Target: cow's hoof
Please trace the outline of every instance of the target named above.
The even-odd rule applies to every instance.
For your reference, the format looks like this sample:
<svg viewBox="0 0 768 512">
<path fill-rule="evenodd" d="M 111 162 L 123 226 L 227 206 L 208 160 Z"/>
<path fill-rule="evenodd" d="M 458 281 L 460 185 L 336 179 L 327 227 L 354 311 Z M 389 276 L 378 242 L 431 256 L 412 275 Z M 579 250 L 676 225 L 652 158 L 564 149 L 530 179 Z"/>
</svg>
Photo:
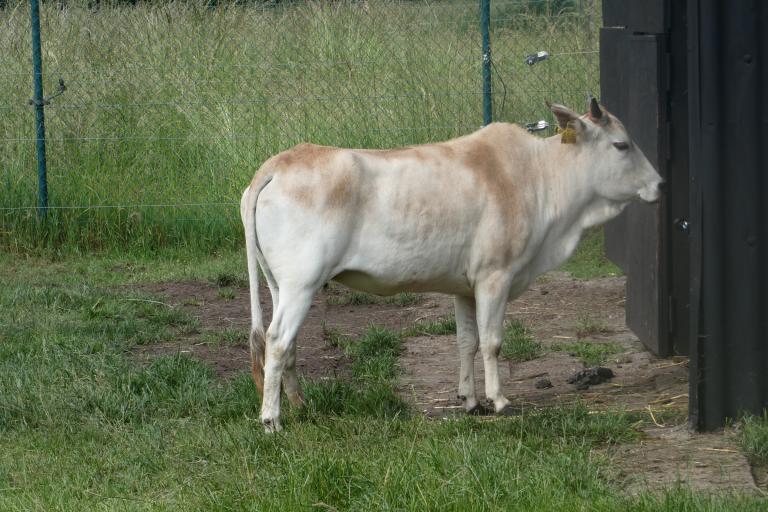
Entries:
<svg viewBox="0 0 768 512">
<path fill-rule="evenodd" d="M 495 414 L 502 416 L 520 416 L 523 412 L 523 408 L 519 406 L 515 406 L 510 404 L 508 404 Z"/>
<path fill-rule="evenodd" d="M 474 416 L 488 416 L 493 414 L 494 412 L 492 408 L 482 403 L 479 403 L 467 411 L 468 414 Z"/>
<path fill-rule="evenodd" d="M 281 431 L 281 427 L 280 423 L 278 419 L 262 419 L 262 423 L 264 427 L 266 433 L 275 433 Z"/>
</svg>

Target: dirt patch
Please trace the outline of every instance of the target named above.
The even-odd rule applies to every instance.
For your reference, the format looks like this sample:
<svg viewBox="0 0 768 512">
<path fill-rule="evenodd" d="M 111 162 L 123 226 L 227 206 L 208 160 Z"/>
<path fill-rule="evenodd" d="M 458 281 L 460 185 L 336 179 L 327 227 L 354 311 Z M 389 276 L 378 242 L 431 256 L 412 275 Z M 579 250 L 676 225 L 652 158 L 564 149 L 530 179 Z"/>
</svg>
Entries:
<svg viewBox="0 0 768 512">
<path fill-rule="evenodd" d="M 240 287 L 220 287 L 212 283 L 200 281 L 186 281 L 145 285 L 137 288 L 142 291 L 160 295 L 166 304 L 182 309 L 197 318 L 200 326 L 198 332 L 178 338 L 173 341 L 135 347 L 134 352 L 138 360 L 146 362 L 158 356 L 179 353 L 187 354 L 210 363 L 220 377 L 227 378 L 250 370 L 250 360 L 246 337 L 250 324 L 250 312 L 248 290 Z M 330 331 L 353 337 L 362 334 L 371 323 L 395 330 L 404 329 L 435 305 L 427 299 L 416 307 L 402 307 L 387 304 L 353 305 L 330 305 L 328 299 L 347 292 L 338 287 L 330 287 L 317 294 L 297 338 L 297 369 L 300 375 L 309 379 L 318 379 L 348 375 L 349 359 L 337 348 L 330 345 L 326 339 Z M 234 344 L 212 341 L 212 334 L 233 331 L 242 333 L 242 341 Z M 265 322 L 267 326 L 272 314 L 272 303 L 264 286 L 261 301 Z"/>
<path fill-rule="evenodd" d="M 643 438 L 639 443 L 618 446 L 611 449 L 609 455 L 615 467 L 619 468 L 619 476 L 628 494 L 637 494 L 648 489 L 659 490 L 679 483 L 695 491 L 730 491 L 749 494 L 763 494 L 755 484 L 748 461 L 738 447 L 732 432 L 700 434 L 692 434 L 684 424 L 675 427 L 646 429 Z"/>
<path fill-rule="evenodd" d="M 631 410 L 648 410 L 663 418 L 672 410 L 684 414 L 687 406 L 687 362 L 684 358 L 661 360 L 649 354 L 624 324 L 624 278 L 608 278 L 586 281 L 574 279 L 563 273 L 549 273 L 521 297 L 508 306 L 507 318 L 521 320 L 544 346 L 545 354 L 534 360 L 518 363 L 502 360 L 500 370 L 504 391 L 517 405 L 542 406 L 577 400 L 586 401 L 596 408 L 621 404 Z M 167 304 L 181 308 L 197 318 L 200 326 L 198 332 L 169 342 L 136 347 L 136 356 L 145 360 L 167 353 L 186 353 L 211 363 L 221 377 L 230 377 L 249 368 L 248 347 L 244 340 L 249 327 L 249 302 L 247 289 L 240 287 L 222 288 L 213 283 L 197 281 L 143 285 L 140 290 L 160 295 Z M 408 306 L 382 303 L 374 304 L 334 305 L 347 291 L 341 287 L 332 286 L 317 293 L 297 340 L 297 364 L 300 374 L 311 380 L 345 373 L 350 361 L 326 340 L 329 331 L 357 337 L 373 323 L 395 330 L 405 329 L 417 321 L 434 319 L 454 312 L 451 297 L 426 293 L 417 304 Z M 422 411 L 430 415 L 442 415 L 462 406 L 456 397 L 458 362 L 455 335 L 410 337 L 406 339 L 400 362 L 403 369 L 402 389 Z M 565 351 L 550 351 L 553 344 L 565 345 L 576 340 L 590 325 L 594 332 L 587 336 L 588 340 L 613 342 L 621 348 L 605 365 L 616 375 L 609 382 L 580 391 L 566 380 L 585 367 L 578 359 Z M 240 332 L 242 341 L 235 344 L 211 341 L 210 333 Z M 262 305 L 266 324 L 273 313 L 268 293 L 262 293 Z M 476 376 L 479 394 L 483 394 L 482 364 L 479 356 L 476 361 Z M 535 385 L 542 377 L 550 380 L 552 387 L 538 389 Z"/>
<path fill-rule="evenodd" d="M 527 362 L 501 361 L 500 375 L 506 395 L 517 405 L 537 407 L 578 400 L 586 402 L 592 407 L 623 406 L 632 411 L 646 411 L 648 407 L 658 416 L 684 415 L 687 410 L 687 362 L 686 358 L 660 359 L 647 352 L 634 334 L 626 328 L 624 319 L 625 281 L 623 277 L 597 279 L 588 281 L 574 279 L 562 272 L 552 272 L 539 279 L 535 285 L 508 306 L 507 319 L 522 321 L 544 347 L 545 355 Z M 455 397 L 458 380 L 458 354 L 454 336 L 407 338 L 401 363 L 404 369 L 403 384 L 422 412 L 435 416 L 462 409 L 461 402 Z M 620 350 L 603 365 L 613 370 L 614 376 L 609 382 L 581 391 L 567 380 L 584 368 L 584 364 L 566 351 L 551 351 L 553 345 L 566 346 L 579 340 L 579 333 L 585 340 L 616 343 Z M 479 356 L 475 365 L 476 383 L 479 397 L 483 394 L 482 364 Z M 449 311 L 452 306 L 450 298 L 440 297 L 440 308 Z M 548 388 L 536 388 L 536 381 L 546 377 L 553 385 Z"/>
</svg>

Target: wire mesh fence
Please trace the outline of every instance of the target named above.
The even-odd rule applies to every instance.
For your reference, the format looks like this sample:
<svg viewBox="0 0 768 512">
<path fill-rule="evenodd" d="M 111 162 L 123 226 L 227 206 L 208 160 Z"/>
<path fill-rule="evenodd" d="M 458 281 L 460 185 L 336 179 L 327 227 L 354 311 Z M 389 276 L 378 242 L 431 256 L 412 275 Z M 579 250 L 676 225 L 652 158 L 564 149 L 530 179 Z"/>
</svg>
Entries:
<svg viewBox="0 0 768 512">
<path fill-rule="evenodd" d="M 32 77 L 28 4 L 20 3 L 0 8 L 0 156 L 0 245 L 7 250 L 25 251 L 43 247 L 86 249 L 133 248 L 150 250 L 179 245 L 209 249 L 241 243 L 237 203 L 242 190 L 264 159 L 299 142 L 366 148 L 401 146 L 445 139 L 474 131 L 483 124 L 483 87 L 479 0 L 434 2 L 372 0 L 353 2 L 285 2 L 265 4 L 122 3 L 48 3 L 41 6 L 43 80 L 46 93 L 51 94 L 61 79 L 67 89 L 45 106 L 49 205 L 45 220 L 38 218 L 34 111 L 30 104 Z M 587 93 L 598 89 L 597 35 L 599 0 L 492 0 L 490 23 L 493 119 L 523 124 L 550 118 L 543 101 L 553 100 L 581 108 Z M 527 59 L 538 52 L 547 52 L 546 58 Z"/>
</svg>

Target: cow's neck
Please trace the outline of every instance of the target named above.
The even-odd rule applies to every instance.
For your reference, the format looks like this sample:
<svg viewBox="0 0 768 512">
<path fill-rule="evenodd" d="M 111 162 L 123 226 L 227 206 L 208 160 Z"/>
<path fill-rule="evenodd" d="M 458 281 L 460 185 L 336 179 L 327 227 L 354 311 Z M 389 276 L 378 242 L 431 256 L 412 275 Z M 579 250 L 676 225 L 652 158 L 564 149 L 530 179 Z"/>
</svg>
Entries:
<svg viewBox="0 0 768 512">
<path fill-rule="evenodd" d="M 543 271 L 558 267 L 568 259 L 575 249 L 585 229 L 602 224 L 620 214 L 626 204 L 608 200 L 596 195 L 590 177 L 592 163 L 585 151 L 562 144 L 557 137 L 543 140 L 542 166 L 540 190 L 544 212 L 545 225 L 540 253 L 548 253 L 541 265 Z"/>
</svg>

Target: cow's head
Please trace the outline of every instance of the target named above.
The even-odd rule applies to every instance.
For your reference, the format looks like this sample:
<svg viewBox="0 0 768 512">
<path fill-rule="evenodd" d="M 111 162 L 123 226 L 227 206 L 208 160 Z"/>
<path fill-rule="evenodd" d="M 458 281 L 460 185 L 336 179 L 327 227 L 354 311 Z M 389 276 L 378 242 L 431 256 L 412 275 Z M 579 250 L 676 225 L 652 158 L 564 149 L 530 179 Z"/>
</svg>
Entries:
<svg viewBox="0 0 768 512">
<path fill-rule="evenodd" d="M 595 192 L 600 196 L 611 201 L 626 202 L 638 198 L 648 202 L 654 202 L 659 198 L 662 179 L 639 148 L 631 139 L 622 123 L 615 116 L 604 110 L 593 97 L 589 103 L 589 111 L 581 116 L 566 107 L 556 104 L 549 104 L 550 108 L 556 117 L 562 131 L 562 142 L 576 144 L 579 150 L 577 158 L 588 166 Z"/>
</svg>

